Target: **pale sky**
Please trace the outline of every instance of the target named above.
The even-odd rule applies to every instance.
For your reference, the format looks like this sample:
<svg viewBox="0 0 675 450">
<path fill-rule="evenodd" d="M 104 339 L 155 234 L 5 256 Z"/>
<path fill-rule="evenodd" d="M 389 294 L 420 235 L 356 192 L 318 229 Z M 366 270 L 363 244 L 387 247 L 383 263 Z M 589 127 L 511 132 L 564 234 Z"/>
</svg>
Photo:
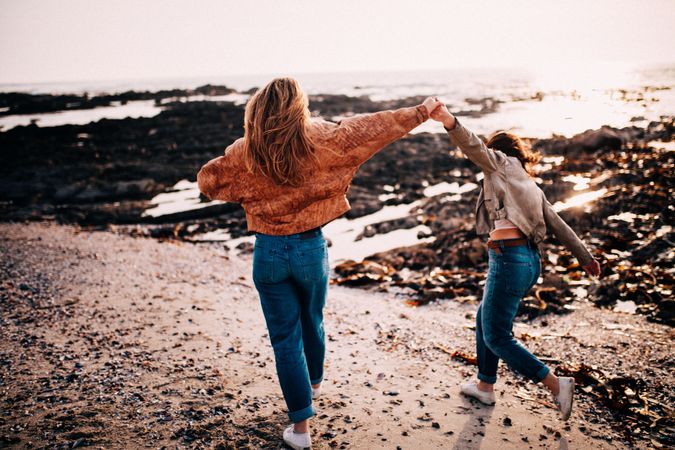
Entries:
<svg viewBox="0 0 675 450">
<path fill-rule="evenodd" d="M 675 0 L 618 0 L 530 1 L 478 0 L 473 1 L 427 0 L 407 1 L 387 0 L 210 0 L 188 1 L 162 0 L 0 0 L 0 83 L 18 83 L 188 77 L 251 74 L 436 69 L 475 67 L 527 67 L 551 63 L 620 62 L 646 64 L 675 62 Z"/>
</svg>

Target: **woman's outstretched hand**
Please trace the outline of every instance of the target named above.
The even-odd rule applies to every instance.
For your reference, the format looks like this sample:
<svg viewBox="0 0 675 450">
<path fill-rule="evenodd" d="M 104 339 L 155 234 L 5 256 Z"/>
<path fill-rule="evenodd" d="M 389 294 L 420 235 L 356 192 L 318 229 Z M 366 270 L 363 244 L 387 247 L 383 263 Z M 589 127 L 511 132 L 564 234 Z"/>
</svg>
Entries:
<svg viewBox="0 0 675 450">
<path fill-rule="evenodd" d="M 436 97 L 427 97 L 422 104 L 427 110 L 427 111 L 431 117 L 432 112 L 442 105 L 442 102 Z"/>
<path fill-rule="evenodd" d="M 595 277 L 599 277 L 601 272 L 601 267 L 598 261 L 594 259 L 593 260 L 593 261 L 587 265 L 583 266 L 583 269 L 591 276 Z"/>
<path fill-rule="evenodd" d="M 456 121 L 454 116 L 450 113 L 446 105 L 439 101 L 439 106 L 434 110 L 430 113 L 430 117 L 434 120 L 442 123 L 446 129 L 454 129 L 456 125 Z M 437 98 L 434 99 L 438 100 Z"/>
</svg>

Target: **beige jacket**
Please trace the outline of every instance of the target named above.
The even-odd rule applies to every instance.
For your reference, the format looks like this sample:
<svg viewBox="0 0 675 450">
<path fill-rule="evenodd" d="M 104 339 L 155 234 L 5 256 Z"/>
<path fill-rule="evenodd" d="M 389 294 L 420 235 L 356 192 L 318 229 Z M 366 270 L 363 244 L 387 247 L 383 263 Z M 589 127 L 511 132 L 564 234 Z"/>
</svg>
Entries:
<svg viewBox="0 0 675 450">
<path fill-rule="evenodd" d="M 517 158 L 508 156 L 502 152 L 489 149 L 481 139 L 457 121 L 455 128 L 448 131 L 451 142 L 462 150 L 470 160 L 481 168 L 484 174 L 483 188 L 480 193 L 476 209 L 477 234 L 487 236 L 494 228 L 494 221 L 498 219 L 508 219 L 538 245 L 543 241 L 548 227 L 562 244 L 570 250 L 583 266 L 592 262 L 593 257 L 583 243 L 569 226 L 560 218 L 546 198 L 543 192 L 526 172 Z"/>
<path fill-rule="evenodd" d="M 237 140 L 225 150 L 224 155 L 209 161 L 199 172 L 197 178 L 200 191 L 210 199 L 241 203 L 245 211 L 249 230 L 272 235 L 289 235 L 309 230 L 323 225 L 342 215 L 350 209 L 346 193 L 358 167 L 387 145 L 405 135 L 428 118 L 428 112 L 424 106 L 412 107 L 355 116 L 344 120 L 338 124 L 321 120 L 311 122 L 310 131 L 318 161 L 306 183 L 298 187 L 276 185 L 271 179 L 247 170 L 244 160 L 244 139 Z"/>
</svg>

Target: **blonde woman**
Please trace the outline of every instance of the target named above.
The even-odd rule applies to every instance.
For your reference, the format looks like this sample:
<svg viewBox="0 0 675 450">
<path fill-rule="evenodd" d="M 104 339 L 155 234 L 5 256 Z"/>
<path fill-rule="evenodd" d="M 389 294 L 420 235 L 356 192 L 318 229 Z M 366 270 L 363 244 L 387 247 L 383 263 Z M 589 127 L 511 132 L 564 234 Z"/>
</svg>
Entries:
<svg viewBox="0 0 675 450">
<path fill-rule="evenodd" d="M 310 448 L 309 418 L 315 413 L 311 400 L 320 395 L 325 351 L 323 317 L 329 274 L 327 250 L 321 227 L 349 210 L 346 192 L 358 167 L 388 144 L 402 137 L 427 119 L 440 102 L 429 97 L 419 106 L 355 116 L 337 124 L 320 120 L 310 120 L 307 98 L 293 78 L 278 78 L 256 92 L 245 107 L 245 135 L 226 149 L 224 155 L 210 161 L 198 173 L 200 191 L 209 198 L 240 203 L 245 211 L 249 231 L 256 233 L 253 261 L 253 280 L 259 295 L 275 357 L 277 373 L 292 425 L 282 432 L 285 443 L 295 449 Z"/>
<path fill-rule="evenodd" d="M 531 166 L 539 160 L 540 154 L 529 150 L 520 138 L 512 133 L 498 132 L 485 143 L 463 125 L 442 105 L 431 113 L 432 118 L 443 124 L 452 142 L 474 163 L 483 170 L 484 178 L 476 210 L 477 231 L 478 235 L 489 235 L 488 243 L 489 267 L 482 299 L 476 317 L 476 345 L 479 369 L 477 380 L 462 384 L 461 392 L 489 405 L 495 403 L 494 385 L 496 381 L 499 359 L 504 360 L 510 367 L 535 382 L 541 382 L 551 391 L 564 419 L 568 419 L 572 411 L 574 388 L 574 378 L 555 376 L 546 365 L 527 350 L 513 337 L 512 328 L 520 301 L 536 282 L 540 274 L 540 258 L 538 247 L 549 229 L 573 254 L 590 276 L 600 276 L 600 266 L 571 228 L 560 218 L 532 178 Z"/>
</svg>

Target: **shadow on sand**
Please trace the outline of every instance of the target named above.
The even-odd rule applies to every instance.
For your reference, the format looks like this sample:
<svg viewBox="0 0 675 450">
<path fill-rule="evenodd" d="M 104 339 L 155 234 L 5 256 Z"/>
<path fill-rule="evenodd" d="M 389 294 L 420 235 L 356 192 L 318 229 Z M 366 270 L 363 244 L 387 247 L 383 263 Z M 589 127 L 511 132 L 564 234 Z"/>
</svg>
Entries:
<svg viewBox="0 0 675 450">
<path fill-rule="evenodd" d="M 489 422 L 494 411 L 494 407 L 482 405 L 466 398 L 462 396 L 463 406 L 469 409 L 469 416 L 462 429 L 459 433 L 456 441 L 452 449 L 455 450 L 477 450 L 481 448 L 482 441 L 485 435 L 485 427 Z"/>
<path fill-rule="evenodd" d="M 481 449 L 482 442 L 485 435 L 485 431 L 489 423 L 495 407 L 483 405 L 475 401 L 462 396 L 463 406 L 469 409 L 468 417 L 462 429 L 458 435 L 452 450 L 477 450 Z M 568 450 L 568 440 L 563 436 L 558 442 L 559 445 L 558 450 Z"/>
</svg>

